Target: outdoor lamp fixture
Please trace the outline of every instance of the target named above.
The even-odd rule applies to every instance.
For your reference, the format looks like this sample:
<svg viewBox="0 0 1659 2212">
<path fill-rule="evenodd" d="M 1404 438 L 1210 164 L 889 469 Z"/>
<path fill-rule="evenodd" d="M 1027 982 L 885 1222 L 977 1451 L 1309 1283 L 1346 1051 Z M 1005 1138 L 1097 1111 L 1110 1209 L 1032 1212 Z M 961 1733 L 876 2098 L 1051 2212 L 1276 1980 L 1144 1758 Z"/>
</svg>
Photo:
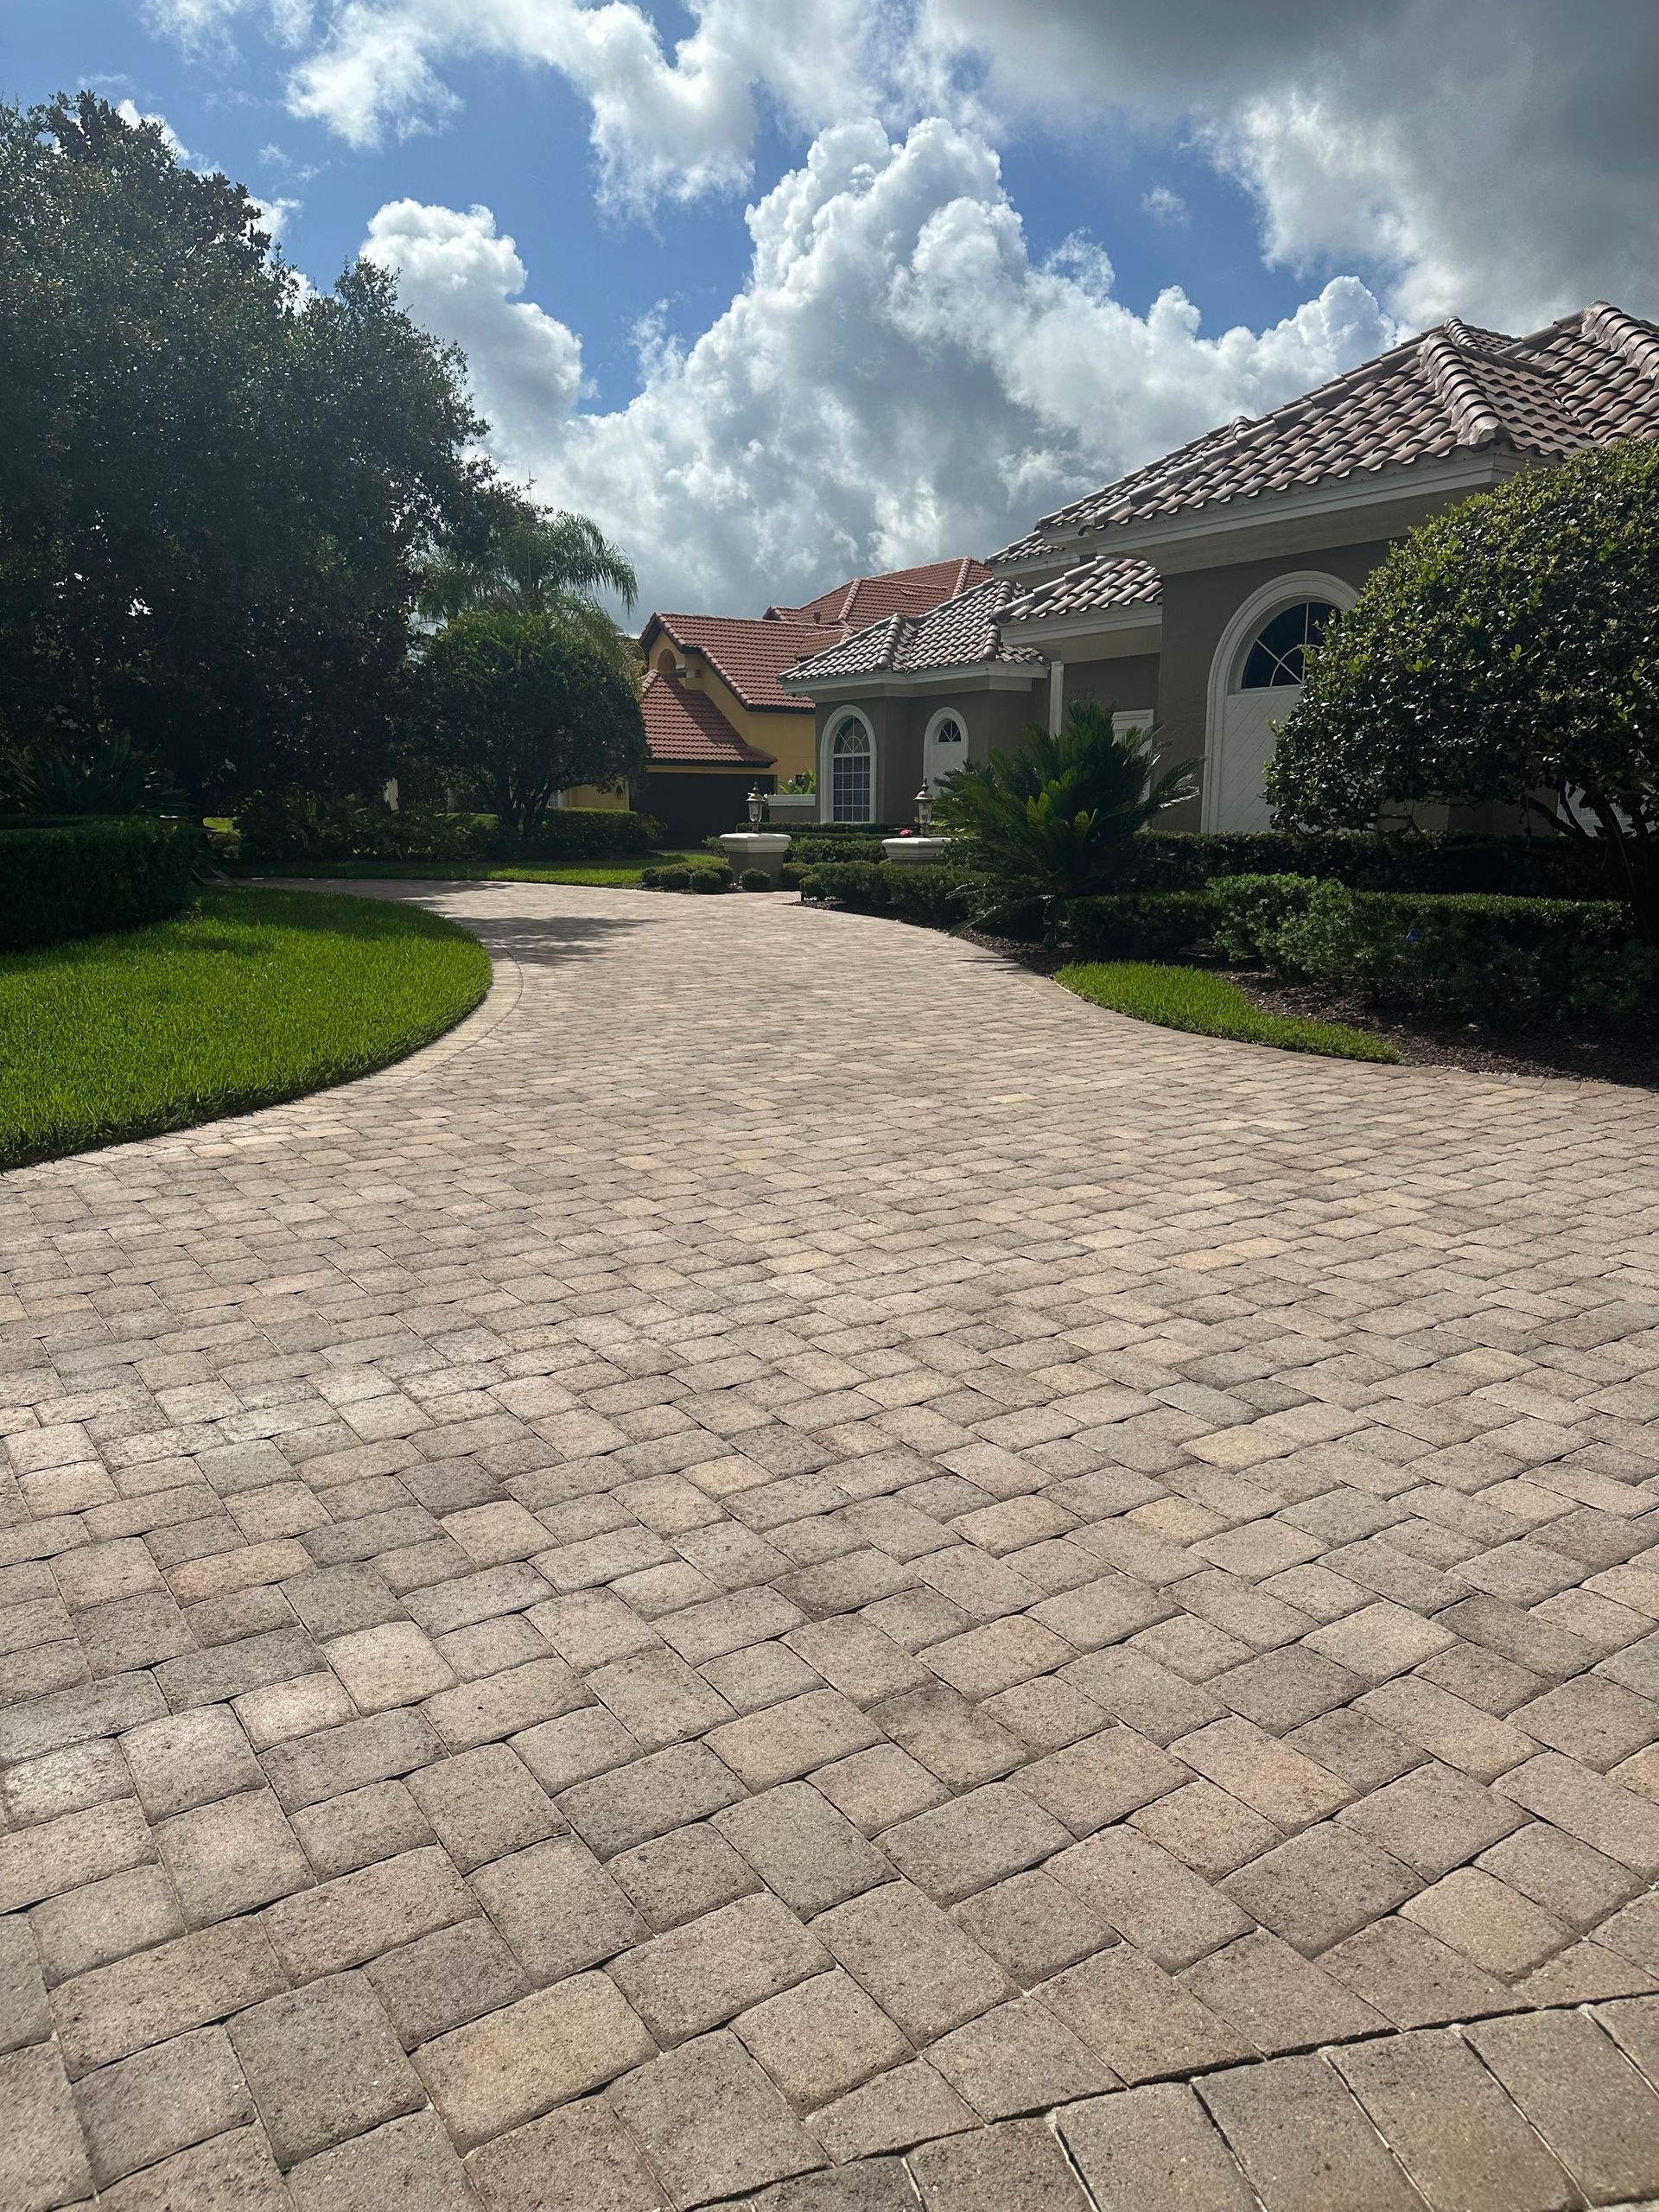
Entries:
<svg viewBox="0 0 1659 2212">
<path fill-rule="evenodd" d="M 915 798 L 916 820 L 918 830 L 925 836 L 931 823 L 933 809 L 933 801 L 928 781 L 925 779 Z"/>
<path fill-rule="evenodd" d="M 752 830 L 758 829 L 762 817 L 763 801 L 759 786 L 751 788 L 747 803 L 748 818 Z"/>
</svg>

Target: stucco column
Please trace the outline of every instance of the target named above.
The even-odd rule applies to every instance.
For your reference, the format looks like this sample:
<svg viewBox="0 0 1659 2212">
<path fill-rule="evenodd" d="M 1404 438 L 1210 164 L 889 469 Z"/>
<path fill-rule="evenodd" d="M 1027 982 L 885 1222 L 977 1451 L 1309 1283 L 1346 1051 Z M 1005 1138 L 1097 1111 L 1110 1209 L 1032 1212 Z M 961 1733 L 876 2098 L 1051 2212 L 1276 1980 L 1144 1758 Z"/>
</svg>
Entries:
<svg viewBox="0 0 1659 2212">
<path fill-rule="evenodd" d="M 1057 658 L 1050 664 L 1048 718 L 1047 726 L 1050 734 L 1058 734 L 1064 721 L 1064 662 Z"/>
</svg>

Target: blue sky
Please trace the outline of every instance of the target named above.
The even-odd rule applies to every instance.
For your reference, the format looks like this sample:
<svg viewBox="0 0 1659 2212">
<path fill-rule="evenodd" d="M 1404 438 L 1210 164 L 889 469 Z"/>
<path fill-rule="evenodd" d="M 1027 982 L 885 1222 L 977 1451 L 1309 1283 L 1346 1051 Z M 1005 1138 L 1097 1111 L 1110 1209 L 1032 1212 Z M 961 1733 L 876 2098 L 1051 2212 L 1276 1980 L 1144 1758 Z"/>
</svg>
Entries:
<svg viewBox="0 0 1659 2212">
<path fill-rule="evenodd" d="M 1640 192 L 1652 182 L 1652 19 L 1635 0 L 1599 0 L 1600 16 L 1629 20 L 1634 42 L 1597 62 L 1561 0 L 1277 0 L 1270 10 L 1217 0 L 14 0 L 0 36 L 0 91 L 27 102 L 82 83 L 165 118 L 194 162 L 222 168 L 283 209 L 283 250 L 319 285 L 371 238 L 423 321 L 467 346 L 502 465 L 598 517 L 637 554 L 652 597 L 734 610 L 817 588 L 843 571 L 995 546 L 1047 505 L 1232 414 L 1272 405 L 1448 310 L 1518 328 L 1605 290 L 1641 312 L 1658 306 Z M 1482 82 L 1447 105 L 1459 41 Z M 1494 49 L 1518 37 L 1525 67 L 1495 67 Z"/>
</svg>

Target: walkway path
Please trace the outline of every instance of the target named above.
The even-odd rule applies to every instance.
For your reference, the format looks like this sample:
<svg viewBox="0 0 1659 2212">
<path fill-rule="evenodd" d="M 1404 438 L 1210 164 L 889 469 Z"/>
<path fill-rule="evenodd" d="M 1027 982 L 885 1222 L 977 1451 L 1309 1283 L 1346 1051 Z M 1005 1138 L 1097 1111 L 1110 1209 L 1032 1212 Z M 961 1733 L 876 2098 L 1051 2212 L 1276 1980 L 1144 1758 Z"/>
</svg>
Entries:
<svg viewBox="0 0 1659 2212">
<path fill-rule="evenodd" d="M 635 2212 L 728 2200 L 791 2212 L 1520 2212 L 1659 2195 L 1659 1115 L 1647 1095 L 1302 1060 L 1137 1027 L 937 936 L 771 901 L 474 885 L 433 900 L 478 925 L 501 963 L 491 1001 L 450 1040 L 376 1079 L 240 1122 L 10 1176 L 0 1197 L 0 2206 L 149 2212 Z"/>
</svg>

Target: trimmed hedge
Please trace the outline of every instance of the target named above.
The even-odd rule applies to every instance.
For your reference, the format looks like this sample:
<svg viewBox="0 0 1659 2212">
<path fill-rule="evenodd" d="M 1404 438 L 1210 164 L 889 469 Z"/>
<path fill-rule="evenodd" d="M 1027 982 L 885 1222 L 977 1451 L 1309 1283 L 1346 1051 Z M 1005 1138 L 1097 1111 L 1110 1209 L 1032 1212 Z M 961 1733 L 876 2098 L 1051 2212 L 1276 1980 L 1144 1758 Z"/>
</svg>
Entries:
<svg viewBox="0 0 1659 2212">
<path fill-rule="evenodd" d="M 808 866 L 823 863 L 861 862 L 880 865 L 885 861 L 880 833 L 872 833 L 860 825 L 855 832 L 837 832 L 822 827 L 791 833 L 790 861 Z"/>
<path fill-rule="evenodd" d="M 1550 1011 L 1624 1016 L 1659 1008 L 1659 950 L 1635 939 L 1630 910 L 1614 901 L 1548 899 L 1467 893 L 1371 893 L 1299 875 L 1217 878 L 1211 883 L 1217 940 L 1232 957 L 1259 957 L 1278 972 L 1359 991 L 1373 1000 L 1402 1000 L 1445 1014 L 1502 1022 Z"/>
<path fill-rule="evenodd" d="M 244 861 L 357 860 L 574 861 L 653 849 L 660 836 L 660 825 L 650 816 L 621 810 L 566 809 L 550 810 L 531 835 L 520 840 L 502 829 L 494 816 L 474 813 L 453 814 L 411 806 L 395 811 L 382 804 L 353 799 L 320 799 L 301 791 L 256 794 L 243 804 L 236 819 L 239 857 Z"/>
<path fill-rule="evenodd" d="M 1357 890 L 1484 893 L 1563 899 L 1598 899 L 1605 893 L 1605 880 L 1592 863 L 1564 839 L 1484 836 L 1417 833 L 1330 833 L 1296 835 L 1274 831 L 1192 835 L 1145 831 L 1124 844 L 1115 882 L 1118 892 L 1201 891 L 1212 878 L 1289 874 L 1331 880 Z"/>
<path fill-rule="evenodd" d="M 116 818 L 90 817 L 57 826 L 0 825 L 0 949 L 18 949 L 99 932 L 128 929 L 163 918 L 190 905 L 206 856 L 205 838 L 199 825 L 183 821 L 133 817 Z"/>
<path fill-rule="evenodd" d="M 704 893 L 730 890 L 735 879 L 730 866 L 695 861 L 688 865 L 677 863 L 641 868 L 639 875 L 640 887 L 673 891 L 690 891 Z"/>
<path fill-rule="evenodd" d="M 1161 961 L 1188 950 L 1214 933 L 1216 910 L 1209 893 L 1203 891 L 1144 893 L 1073 899 L 1065 908 L 1065 933 L 1080 962 L 1129 958 Z"/>
<path fill-rule="evenodd" d="M 802 900 L 830 901 L 859 911 L 889 913 L 938 928 L 953 928 L 965 922 L 985 904 L 985 885 L 939 864 L 851 862 L 823 863 L 810 869 L 800 881 Z"/>
</svg>

